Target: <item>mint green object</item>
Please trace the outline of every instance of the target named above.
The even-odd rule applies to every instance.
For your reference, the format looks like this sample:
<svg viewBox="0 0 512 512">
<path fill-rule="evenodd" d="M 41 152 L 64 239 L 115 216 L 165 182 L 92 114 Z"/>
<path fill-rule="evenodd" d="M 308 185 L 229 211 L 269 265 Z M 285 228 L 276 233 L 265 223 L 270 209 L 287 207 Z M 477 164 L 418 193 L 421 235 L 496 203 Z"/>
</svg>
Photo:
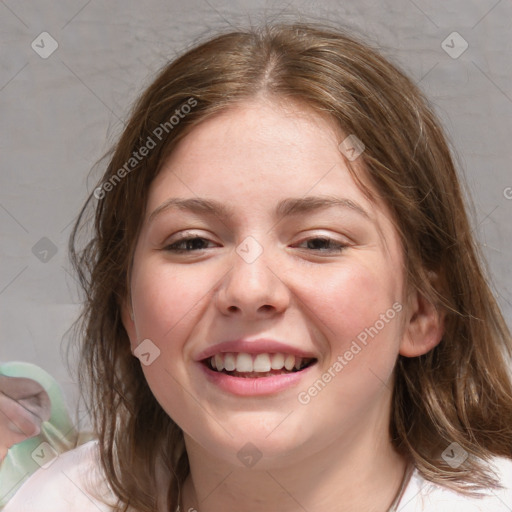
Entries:
<svg viewBox="0 0 512 512">
<path fill-rule="evenodd" d="M 49 396 L 51 404 L 50 420 L 42 422 L 40 434 L 10 447 L 4 459 L 0 464 L 0 508 L 1 510 L 29 476 L 41 467 L 47 467 L 57 455 L 73 448 L 79 444 L 88 440 L 79 435 L 69 415 L 62 390 L 56 380 L 44 370 L 33 364 L 22 362 L 9 362 L 0 365 L 0 375 L 4 376 L 30 379 L 39 383 Z"/>
</svg>

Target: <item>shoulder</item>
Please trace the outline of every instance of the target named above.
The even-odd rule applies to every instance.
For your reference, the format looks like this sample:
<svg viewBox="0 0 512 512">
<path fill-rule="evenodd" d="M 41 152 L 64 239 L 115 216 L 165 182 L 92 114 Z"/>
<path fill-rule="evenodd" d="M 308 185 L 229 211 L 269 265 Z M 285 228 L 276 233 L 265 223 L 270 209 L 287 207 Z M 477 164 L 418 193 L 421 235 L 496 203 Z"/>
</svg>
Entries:
<svg viewBox="0 0 512 512">
<path fill-rule="evenodd" d="M 512 459 L 497 457 L 491 460 L 490 466 L 503 488 L 496 490 L 488 490 L 480 497 L 469 497 L 426 480 L 415 470 L 412 475 L 408 485 L 397 509 L 401 512 L 510 512 L 512 508 Z"/>
<path fill-rule="evenodd" d="M 114 503 L 114 496 L 107 485 L 99 463 L 99 453 L 97 441 L 91 441 L 75 449 L 66 452 L 50 460 L 27 479 L 12 498 L 6 505 L 2 512 L 67 512 L 71 510 L 78 512 L 110 512 L 113 508 L 105 503 Z"/>
</svg>

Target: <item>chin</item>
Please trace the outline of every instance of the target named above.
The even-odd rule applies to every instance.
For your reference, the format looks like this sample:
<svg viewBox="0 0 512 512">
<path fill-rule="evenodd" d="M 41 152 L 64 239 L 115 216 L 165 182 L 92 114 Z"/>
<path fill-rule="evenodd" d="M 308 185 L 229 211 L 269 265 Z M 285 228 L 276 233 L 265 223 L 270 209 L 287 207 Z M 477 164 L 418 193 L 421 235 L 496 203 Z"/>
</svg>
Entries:
<svg viewBox="0 0 512 512">
<path fill-rule="evenodd" d="M 304 430 L 304 424 L 298 426 L 292 421 L 293 412 L 288 418 L 281 413 L 263 417 L 261 412 L 245 415 L 244 421 L 226 421 L 221 424 L 226 429 L 219 428 L 214 436 L 209 436 L 204 433 L 193 436 L 203 447 L 213 455 L 236 467 L 265 470 L 275 469 L 296 463 L 305 457 L 308 444 L 308 434 Z"/>
</svg>

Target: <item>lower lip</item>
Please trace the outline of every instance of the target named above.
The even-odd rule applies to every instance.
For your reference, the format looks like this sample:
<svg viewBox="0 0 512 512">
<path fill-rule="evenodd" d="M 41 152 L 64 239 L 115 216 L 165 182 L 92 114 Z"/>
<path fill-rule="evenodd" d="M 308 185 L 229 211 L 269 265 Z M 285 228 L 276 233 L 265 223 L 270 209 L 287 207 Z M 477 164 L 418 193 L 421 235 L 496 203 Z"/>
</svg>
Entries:
<svg viewBox="0 0 512 512">
<path fill-rule="evenodd" d="M 297 385 L 301 379 L 308 375 L 316 363 L 300 371 L 296 372 L 264 377 L 252 378 L 239 377 L 231 376 L 222 372 L 213 371 L 204 364 L 199 363 L 208 380 L 223 390 L 235 395 L 242 396 L 254 396 L 274 394 L 286 389 Z"/>
</svg>

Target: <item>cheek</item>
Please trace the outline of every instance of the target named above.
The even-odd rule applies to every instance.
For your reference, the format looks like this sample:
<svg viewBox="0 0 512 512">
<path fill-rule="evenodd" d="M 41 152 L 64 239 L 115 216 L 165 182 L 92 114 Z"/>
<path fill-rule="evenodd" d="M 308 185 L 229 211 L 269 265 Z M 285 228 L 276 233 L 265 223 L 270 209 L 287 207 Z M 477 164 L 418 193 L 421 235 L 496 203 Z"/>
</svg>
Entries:
<svg viewBox="0 0 512 512">
<path fill-rule="evenodd" d="M 362 417 L 374 400 L 380 400 L 381 394 L 391 387 L 390 383 L 399 348 L 401 317 L 401 280 L 388 269 L 386 273 L 376 265 L 352 265 L 335 273 L 330 273 L 330 281 L 324 280 L 324 285 L 304 290 L 303 297 L 309 297 L 308 309 L 313 310 L 316 322 L 329 353 L 329 359 L 322 362 L 322 376 L 307 384 L 299 398 L 300 403 L 321 411 L 325 407 L 332 407 L 333 399 L 338 407 L 329 421 L 336 427 L 338 421 L 351 421 Z M 346 411 L 351 411 L 355 416 L 351 419 L 346 417 Z"/>
<path fill-rule="evenodd" d="M 309 295 L 308 309 L 314 309 L 315 321 L 325 346 L 321 347 L 329 357 L 322 362 L 318 374 L 304 385 L 297 398 L 302 407 L 312 416 L 322 417 L 322 427 L 327 432 L 338 432 L 342 429 L 357 430 L 363 421 L 378 422 L 377 417 L 371 418 L 371 411 L 379 411 L 384 416 L 390 398 L 389 391 L 392 387 L 393 370 L 398 356 L 402 306 L 400 302 L 400 283 L 388 272 L 386 279 L 371 267 L 354 265 L 349 269 L 331 274 L 331 281 L 325 280 L 325 285 L 307 291 L 303 296 Z M 325 410 L 331 411 L 326 415 Z"/>
<path fill-rule="evenodd" d="M 156 357 L 147 365 L 142 364 L 142 369 L 153 394 L 162 407 L 174 420 L 187 425 L 191 418 L 195 418 L 198 414 L 188 392 L 185 358 L 186 354 L 186 343 L 202 309 L 206 283 L 192 272 L 181 271 L 161 263 L 142 262 L 132 276 L 131 294 L 137 340 L 132 340 L 132 349 L 142 341 L 148 339 L 155 345 Z"/>
<path fill-rule="evenodd" d="M 313 311 L 316 318 L 316 322 L 336 347 L 331 348 L 343 348 L 349 340 L 356 339 L 359 334 L 377 324 L 379 331 L 386 331 L 395 330 L 398 325 L 395 303 L 401 303 L 401 284 L 399 276 L 395 277 L 390 269 L 380 271 L 378 266 L 354 264 L 333 272 L 332 270 L 326 271 L 324 278 L 320 275 L 313 279 L 304 280 L 304 290 L 302 295 L 307 302 L 309 309 Z"/>
<path fill-rule="evenodd" d="M 399 350 L 401 322 L 401 285 L 400 276 L 395 276 L 390 267 L 386 269 L 376 264 L 354 264 L 330 273 L 330 279 L 323 280 L 324 285 L 306 290 L 303 296 L 311 298 L 307 308 L 314 312 L 321 339 L 325 342 L 324 353 L 328 355 L 327 359 L 321 362 L 322 383 L 315 382 L 307 383 L 315 389 L 304 389 L 303 403 L 310 399 L 316 403 L 312 407 L 327 407 L 333 400 L 342 407 L 339 414 L 344 417 L 342 410 L 351 410 L 358 416 L 389 387 Z"/>
<path fill-rule="evenodd" d="M 201 305 L 205 292 L 204 284 L 205 280 L 193 273 L 177 272 L 175 268 L 166 268 L 166 264 L 156 265 L 147 264 L 139 266 L 137 273 L 133 275 L 131 291 L 133 308 L 138 341 L 147 338 L 151 339 L 155 344 L 164 349 L 172 342 L 173 347 L 179 345 L 179 333 L 183 332 Z"/>
</svg>

